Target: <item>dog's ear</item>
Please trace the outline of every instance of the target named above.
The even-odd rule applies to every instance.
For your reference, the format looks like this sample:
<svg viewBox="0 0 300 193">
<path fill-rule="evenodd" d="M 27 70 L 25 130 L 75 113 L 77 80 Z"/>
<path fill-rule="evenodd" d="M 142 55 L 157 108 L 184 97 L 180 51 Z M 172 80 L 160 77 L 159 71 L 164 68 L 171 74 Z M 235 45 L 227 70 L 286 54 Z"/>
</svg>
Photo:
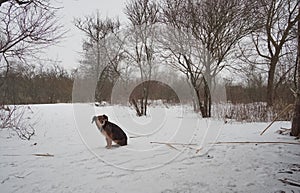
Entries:
<svg viewBox="0 0 300 193">
<path fill-rule="evenodd" d="M 108 116 L 106 116 L 105 114 L 103 115 L 104 119 L 106 119 L 107 122 L 108 120 Z"/>
<path fill-rule="evenodd" d="M 95 116 L 92 118 L 92 122 L 90 123 L 92 123 L 97 120 L 97 116 Z"/>
</svg>

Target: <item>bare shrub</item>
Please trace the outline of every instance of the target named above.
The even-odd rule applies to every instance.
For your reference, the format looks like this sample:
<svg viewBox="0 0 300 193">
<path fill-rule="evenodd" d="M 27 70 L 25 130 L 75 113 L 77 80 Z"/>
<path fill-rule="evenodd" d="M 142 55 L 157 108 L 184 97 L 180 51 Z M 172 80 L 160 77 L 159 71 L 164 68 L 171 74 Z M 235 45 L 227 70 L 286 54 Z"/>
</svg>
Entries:
<svg viewBox="0 0 300 193">
<path fill-rule="evenodd" d="M 219 118 L 222 119 L 232 119 L 237 121 L 256 122 L 268 122 L 274 120 L 276 116 L 278 116 L 281 112 L 287 105 L 282 103 L 277 103 L 276 105 L 275 103 L 273 107 L 267 107 L 267 103 L 262 102 L 258 102 L 256 103 L 240 104 L 224 103 L 214 104 L 213 107 L 213 117 Z M 290 121 L 292 117 L 292 111 L 289 111 L 284 114 L 278 118 L 278 120 L 283 121 Z"/>
<path fill-rule="evenodd" d="M 33 126 L 34 124 L 31 120 L 33 112 L 31 108 L 28 106 L 6 106 L 2 105 L 1 107 L 0 105 L 0 131 L 6 130 L 9 132 L 9 136 L 17 135 L 20 138 L 24 140 L 30 140 L 33 135 L 35 134 L 35 130 Z"/>
</svg>

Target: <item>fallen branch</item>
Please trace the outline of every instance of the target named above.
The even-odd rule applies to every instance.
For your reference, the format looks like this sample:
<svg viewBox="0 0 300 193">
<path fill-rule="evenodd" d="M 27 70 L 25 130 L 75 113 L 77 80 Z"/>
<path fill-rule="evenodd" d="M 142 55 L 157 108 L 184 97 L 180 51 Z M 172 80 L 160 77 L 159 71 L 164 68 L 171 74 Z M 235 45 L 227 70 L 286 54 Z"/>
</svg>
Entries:
<svg viewBox="0 0 300 193">
<path fill-rule="evenodd" d="M 295 186 L 300 187 L 300 182 L 290 179 L 286 178 L 282 179 L 277 179 L 280 181 L 286 184 L 287 184 Z"/>
<path fill-rule="evenodd" d="M 29 173 L 23 176 L 15 175 L 14 176 L 14 177 L 19 178 L 24 178 L 32 173 L 33 172 L 29 172 Z"/>
<path fill-rule="evenodd" d="M 266 142 L 260 141 L 237 141 L 233 142 L 216 142 L 211 144 L 285 144 L 300 145 L 300 143 L 296 142 L 284 142 L 272 141 L 274 142 L 270 141 L 264 141 Z"/>
<path fill-rule="evenodd" d="M 31 155 L 38 156 L 50 157 L 54 157 L 54 155 L 53 154 L 45 153 L 47 154 L 42 154 L 36 153 L 38 154 L 33 154 Z"/>
<path fill-rule="evenodd" d="M 166 144 L 175 145 L 179 145 L 188 146 L 192 145 L 196 145 L 198 144 L 188 143 L 181 143 L 167 142 L 151 142 L 149 143 L 159 144 L 163 144 L 168 145 Z"/>
<path fill-rule="evenodd" d="M 136 136 L 130 136 L 129 138 L 133 139 L 134 138 L 145 137 L 142 135 L 138 135 Z"/>
<path fill-rule="evenodd" d="M 167 143 L 165 145 L 169 146 L 169 147 L 178 151 L 180 151 L 172 145 Z"/>
<path fill-rule="evenodd" d="M 292 129 L 286 128 L 282 128 L 281 126 L 281 129 L 280 129 L 275 132 L 282 135 L 286 135 L 290 134 L 291 130 Z"/>
<path fill-rule="evenodd" d="M 29 172 L 29 173 L 23 176 L 15 175 L 11 175 L 6 178 L 0 182 L 2 183 L 0 184 L 3 184 L 10 179 L 12 178 L 10 177 L 14 177 L 17 178 L 22 179 L 31 174 L 33 172 Z"/>
<path fill-rule="evenodd" d="M 290 110 L 294 105 L 293 104 L 289 104 L 286 108 L 281 111 L 274 119 L 260 134 L 261 135 L 263 135 L 264 132 L 271 127 L 272 124 L 276 121 L 277 121 L 278 118 L 283 114 Z"/>
<path fill-rule="evenodd" d="M 196 154 L 199 153 L 200 150 L 201 152 L 202 148 L 201 146 L 200 149 L 199 147 L 196 151 Z"/>
<path fill-rule="evenodd" d="M 4 184 L 7 180 L 11 179 L 8 177 L 6 178 L 0 182 L 2 183 L 0 184 Z"/>
<path fill-rule="evenodd" d="M 172 142 L 174 143 L 170 142 L 171 143 L 167 142 L 151 142 L 149 143 L 161 144 L 166 145 L 170 147 L 179 151 L 180 150 L 176 148 L 172 145 L 180 145 L 188 148 L 194 150 L 196 150 L 196 154 L 197 153 L 203 148 L 199 148 L 189 147 L 192 146 L 197 146 L 197 144 L 189 143 L 176 143 Z"/>
</svg>

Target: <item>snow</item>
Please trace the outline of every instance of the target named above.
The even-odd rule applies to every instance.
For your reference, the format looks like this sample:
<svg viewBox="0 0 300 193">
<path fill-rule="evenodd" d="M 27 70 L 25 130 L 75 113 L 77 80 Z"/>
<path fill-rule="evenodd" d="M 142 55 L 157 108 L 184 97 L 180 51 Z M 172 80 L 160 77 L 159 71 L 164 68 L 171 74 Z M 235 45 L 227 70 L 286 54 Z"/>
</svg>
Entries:
<svg viewBox="0 0 300 193">
<path fill-rule="evenodd" d="M 280 127 L 289 128 L 290 122 L 275 122 L 263 136 L 258 135 L 269 123 L 241 123 L 233 121 L 225 124 L 223 120 L 203 119 L 192 111 L 189 106 L 149 107 L 150 114 L 146 117 L 136 117 L 132 108 L 117 105 L 97 107 L 91 104 L 56 104 L 54 105 L 32 105 L 31 108 L 39 119 L 35 125 L 36 135 L 29 141 L 24 141 L 9 135 L 6 131 L 1 131 L 0 150 L 0 192 L 123 192 L 224 192 L 300 192 L 300 188 L 282 183 L 279 179 L 288 178 L 300 182 L 300 150 L 299 145 L 283 144 L 212 144 L 221 141 L 272 141 L 299 142 L 288 136 L 275 133 Z M 109 149 L 105 148 L 105 140 L 91 121 L 92 115 L 106 114 L 111 122 L 118 124 L 130 137 L 128 146 Z M 190 144 L 186 145 L 174 144 L 170 146 L 151 142 L 164 142 Z M 47 153 L 55 156 L 34 156 L 38 153 L 43 154 Z"/>
</svg>

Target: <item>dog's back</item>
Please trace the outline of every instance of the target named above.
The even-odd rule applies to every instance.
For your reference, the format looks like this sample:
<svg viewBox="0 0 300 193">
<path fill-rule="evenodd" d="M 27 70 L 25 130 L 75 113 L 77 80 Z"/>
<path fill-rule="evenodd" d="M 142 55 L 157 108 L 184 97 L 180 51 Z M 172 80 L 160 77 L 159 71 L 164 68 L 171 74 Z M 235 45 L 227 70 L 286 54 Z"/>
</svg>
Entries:
<svg viewBox="0 0 300 193">
<path fill-rule="evenodd" d="M 117 125 L 111 122 L 107 121 L 107 122 L 103 127 L 103 128 L 111 138 L 114 142 L 121 146 L 127 145 L 127 137 L 124 131 Z"/>
</svg>

